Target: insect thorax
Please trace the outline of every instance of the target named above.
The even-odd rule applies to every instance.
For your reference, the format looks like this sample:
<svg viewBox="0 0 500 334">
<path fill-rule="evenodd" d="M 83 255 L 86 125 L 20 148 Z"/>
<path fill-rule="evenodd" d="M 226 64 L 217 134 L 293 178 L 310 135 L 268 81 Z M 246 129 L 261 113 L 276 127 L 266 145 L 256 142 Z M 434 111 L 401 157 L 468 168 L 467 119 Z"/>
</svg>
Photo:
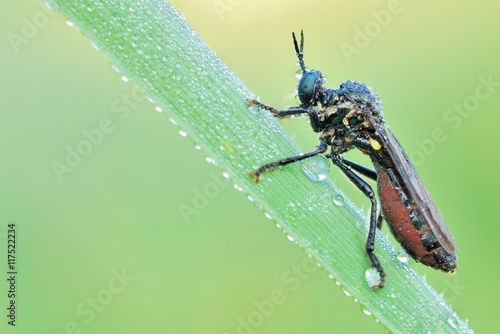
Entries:
<svg viewBox="0 0 500 334">
<path fill-rule="evenodd" d="M 354 81 L 344 81 L 338 89 L 334 90 L 327 90 L 324 102 L 319 113 L 325 125 L 321 138 L 331 145 L 334 152 L 338 154 L 351 149 L 354 145 L 358 147 L 363 146 L 365 142 L 369 148 L 369 140 L 375 136 L 375 130 L 373 122 L 383 122 L 382 111 L 382 106 L 379 96 L 364 84 Z"/>
</svg>

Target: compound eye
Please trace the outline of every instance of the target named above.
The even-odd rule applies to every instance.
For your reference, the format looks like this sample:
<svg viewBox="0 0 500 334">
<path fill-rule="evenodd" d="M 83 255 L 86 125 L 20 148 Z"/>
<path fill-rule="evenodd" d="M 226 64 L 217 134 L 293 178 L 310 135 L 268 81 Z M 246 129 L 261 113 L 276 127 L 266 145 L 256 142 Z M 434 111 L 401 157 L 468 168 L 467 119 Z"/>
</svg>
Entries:
<svg viewBox="0 0 500 334">
<path fill-rule="evenodd" d="M 309 106 L 315 103 L 314 99 L 316 87 L 319 81 L 321 81 L 321 75 L 319 72 L 312 70 L 313 71 L 308 71 L 303 74 L 299 82 L 298 87 L 298 95 L 301 102 L 304 106 Z"/>
</svg>

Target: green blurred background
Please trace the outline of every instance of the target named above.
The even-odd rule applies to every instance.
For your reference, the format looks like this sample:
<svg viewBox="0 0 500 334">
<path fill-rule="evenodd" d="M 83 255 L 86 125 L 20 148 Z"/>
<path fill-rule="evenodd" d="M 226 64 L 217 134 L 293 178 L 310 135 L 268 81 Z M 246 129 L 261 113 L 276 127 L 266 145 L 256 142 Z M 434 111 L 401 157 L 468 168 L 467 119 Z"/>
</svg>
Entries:
<svg viewBox="0 0 500 334">
<path fill-rule="evenodd" d="M 299 279 L 295 290 L 281 278 L 306 259 L 306 255 L 285 237 L 229 182 L 222 182 L 221 174 L 189 140 L 179 136 L 177 129 L 129 84 L 122 81 L 105 56 L 93 48 L 84 35 L 66 25 L 64 17 L 47 13 L 40 1 L 4 1 L 0 6 L 1 97 L 0 232 L 1 254 L 6 254 L 7 223 L 16 221 L 18 232 L 18 327 L 6 326 L 6 279 L 0 279 L 1 332 L 40 333 L 239 333 L 288 333 L 385 332 L 384 328 L 360 311 L 360 307 L 319 269 Z M 177 0 L 172 2 L 203 38 L 262 100 L 279 108 L 294 104 L 296 61 L 289 33 L 303 29 L 306 34 L 306 65 L 322 70 L 329 78 L 327 86 L 336 88 L 343 79 L 363 80 L 382 96 L 387 123 L 410 155 L 448 223 L 458 245 L 459 271 L 451 277 L 410 262 L 437 291 L 441 291 L 462 318 L 468 318 L 472 328 L 482 333 L 497 330 L 495 301 L 498 297 L 498 234 L 498 135 L 500 92 L 498 1 L 474 3 L 408 1 L 311 1 Z M 107 119 L 114 126 L 70 172 L 58 176 L 53 162 L 63 163 L 69 153 L 84 143 Z M 315 146 L 317 138 L 304 118 L 281 123 L 305 151 Z M 366 200 L 333 167 L 329 176 L 359 205 L 368 208 Z M 212 194 L 189 220 L 182 216 L 180 208 L 192 205 L 205 190 Z M 276 289 L 283 292 L 286 301 L 265 312 L 258 310 Z M 6 277 L 5 255 L 0 255 L 2 276 Z M 366 163 L 357 151 L 348 156 Z"/>
</svg>

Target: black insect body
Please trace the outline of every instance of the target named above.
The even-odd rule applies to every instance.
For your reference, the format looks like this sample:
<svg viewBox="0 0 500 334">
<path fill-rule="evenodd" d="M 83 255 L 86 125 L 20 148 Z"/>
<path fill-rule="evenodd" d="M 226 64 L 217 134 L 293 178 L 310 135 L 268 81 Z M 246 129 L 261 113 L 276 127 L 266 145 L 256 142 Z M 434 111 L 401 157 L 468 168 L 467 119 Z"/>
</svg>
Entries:
<svg viewBox="0 0 500 334">
<path fill-rule="evenodd" d="M 328 89 L 323 86 L 324 79 L 320 71 L 306 69 L 303 57 L 304 38 L 301 32 L 300 47 L 293 33 L 292 35 L 296 53 L 303 73 L 298 85 L 298 94 L 301 104 L 286 110 L 279 110 L 252 99 L 247 103 L 269 111 L 277 118 L 283 118 L 295 115 L 308 114 L 313 131 L 321 133 L 316 150 L 299 156 L 285 158 L 262 166 L 251 173 L 257 182 L 261 174 L 269 170 L 325 153 L 330 145 L 330 152 L 325 154 L 370 200 L 371 206 L 369 230 L 365 248 L 372 266 L 376 269 L 380 276 L 379 283 L 371 287 L 378 290 L 384 286 L 386 277 L 383 268 L 374 252 L 375 230 L 381 227 L 382 217 L 386 220 L 390 229 L 397 240 L 415 260 L 433 268 L 452 273 L 457 267 L 456 246 L 440 212 L 435 205 L 404 150 L 384 122 L 380 97 L 373 90 L 362 83 L 354 81 L 344 81 L 338 89 Z M 374 166 L 374 170 L 344 159 L 340 155 L 353 148 L 357 148 L 369 156 Z M 381 210 L 377 214 L 377 202 L 374 192 L 369 184 L 360 177 L 358 173 L 377 182 Z"/>
</svg>

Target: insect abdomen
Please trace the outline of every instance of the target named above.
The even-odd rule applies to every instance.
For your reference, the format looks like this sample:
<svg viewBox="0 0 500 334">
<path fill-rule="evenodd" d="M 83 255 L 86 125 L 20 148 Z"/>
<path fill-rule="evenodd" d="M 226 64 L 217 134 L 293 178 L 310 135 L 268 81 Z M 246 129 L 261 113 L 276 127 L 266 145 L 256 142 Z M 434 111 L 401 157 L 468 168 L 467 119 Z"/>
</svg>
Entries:
<svg viewBox="0 0 500 334">
<path fill-rule="evenodd" d="M 396 239 L 416 261 L 437 269 L 447 272 L 453 272 L 456 268 L 456 255 L 448 253 L 441 245 L 426 221 L 422 217 L 417 208 L 410 203 L 404 189 L 394 182 L 394 175 L 388 175 L 393 171 L 376 166 L 378 174 L 377 180 L 382 206 L 384 217 L 387 222 L 390 229 Z"/>
</svg>

